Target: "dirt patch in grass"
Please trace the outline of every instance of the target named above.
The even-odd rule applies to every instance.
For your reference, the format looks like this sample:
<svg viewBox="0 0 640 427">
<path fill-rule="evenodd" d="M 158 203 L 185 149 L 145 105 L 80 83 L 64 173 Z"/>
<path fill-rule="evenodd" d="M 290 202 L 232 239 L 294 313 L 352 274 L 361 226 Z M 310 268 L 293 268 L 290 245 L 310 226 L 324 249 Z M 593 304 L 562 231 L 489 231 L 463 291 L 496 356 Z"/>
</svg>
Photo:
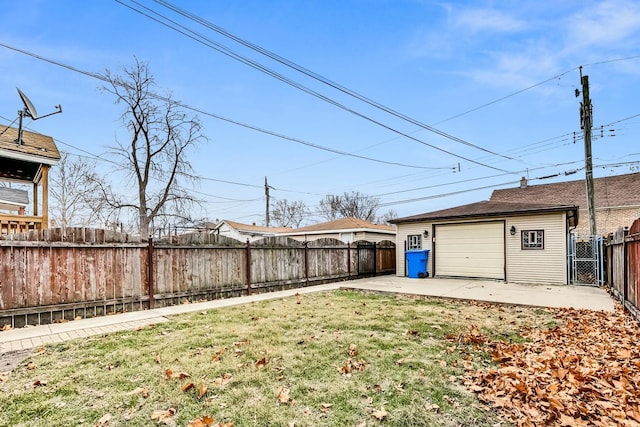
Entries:
<svg viewBox="0 0 640 427">
<path fill-rule="evenodd" d="M 253 425 L 452 426 L 465 425 L 492 426 L 501 422 L 496 413 L 461 386 L 466 371 L 494 365 L 490 357 L 470 352 L 468 343 L 458 342 L 472 326 L 485 335 L 509 342 L 525 342 L 524 332 L 532 328 L 544 328 L 555 321 L 548 310 L 439 300 L 348 291 L 338 291 L 255 303 L 173 317 L 172 321 L 135 331 L 120 332 L 46 347 L 44 352 L 20 364 L 11 374 L 0 379 L 0 425 L 220 425 Z"/>
<path fill-rule="evenodd" d="M 0 353 L 0 371 L 6 374 L 11 371 L 18 367 L 21 363 L 33 353 L 32 348 L 27 350 L 18 350 Z"/>
</svg>

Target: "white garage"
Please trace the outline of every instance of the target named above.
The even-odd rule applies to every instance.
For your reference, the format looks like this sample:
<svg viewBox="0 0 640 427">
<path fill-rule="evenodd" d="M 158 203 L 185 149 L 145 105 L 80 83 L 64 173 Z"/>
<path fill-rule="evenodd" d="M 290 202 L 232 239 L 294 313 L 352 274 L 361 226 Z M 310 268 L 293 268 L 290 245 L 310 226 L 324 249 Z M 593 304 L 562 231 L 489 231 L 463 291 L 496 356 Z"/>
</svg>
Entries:
<svg viewBox="0 0 640 427">
<path fill-rule="evenodd" d="M 409 276 L 409 270 L 414 271 L 413 257 L 406 256 L 417 251 L 428 251 L 425 274 L 417 276 L 426 278 L 424 284 L 428 286 L 429 277 L 451 277 L 501 280 L 508 282 L 547 284 L 568 284 L 567 253 L 567 236 L 577 223 L 577 206 L 484 201 L 447 209 L 391 220 L 397 226 L 396 239 L 396 275 Z"/>
<path fill-rule="evenodd" d="M 491 222 L 481 222 L 435 225 L 433 235 L 435 243 L 432 255 L 435 263 L 434 274 L 440 276 L 461 276 L 505 280 L 505 235 L 504 231 L 505 225 L 504 221 L 493 221 Z"/>
</svg>

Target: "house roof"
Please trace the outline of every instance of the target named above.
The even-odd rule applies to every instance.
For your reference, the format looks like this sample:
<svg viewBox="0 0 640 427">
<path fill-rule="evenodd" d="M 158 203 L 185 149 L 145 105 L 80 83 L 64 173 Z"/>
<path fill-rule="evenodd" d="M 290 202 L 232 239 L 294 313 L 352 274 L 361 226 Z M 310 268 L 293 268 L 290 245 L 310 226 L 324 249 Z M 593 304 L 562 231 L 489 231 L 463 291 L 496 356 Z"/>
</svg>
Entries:
<svg viewBox="0 0 640 427">
<path fill-rule="evenodd" d="M 23 207 L 27 206 L 29 202 L 28 193 L 26 190 L 4 187 L 0 187 L 0 204 L 5 204 L 19 207 Z"/>
<path fill-rule="evenodd" d="M 522 187 L 494 190 L 491 197 L 490 201 L 520 202 L 525 203 L 531 201 L 538 203 L 563 204 L 574 205 L 584 209 L 588 206 L 585 180 L 580 180 L 557 183 L 527 186 L 525 179 Z M 627 174 L 598 178 L 594 178 L 594 200 L 596 208 L 608 208 L 634 206 L 640 206 L 640 173 Z"/>
<path fill-rule="evenodd" d="M 217 224 L 216 229 L 220 227 L 224 223 L 235 229 L 239 231 L 245 232 L 256 233 L 254 234 L 270 233 L 268 234 L 290 231 L 293 229 L 289 227 L 269 227 L 246 224 L 227 220 L 224 220 Z"/>
<path fill-rule="evenodd" d="M 4 130 L 0 136 L 0 151 L 2 151 L 3 156 L 12 157 L 11 154 L 15 156 L 28 156 L 39 159 L 42 163 L 55 164 L 61 157 L 52 137 L 24 130 L 23 131 L 22 144 L 18 144 L 16 141 L 18 138 L 18 129 L 9 127 Z"/>
<path fill-rule="evenodd" d="M 9 127 L 0 130 L 0 158 L 2 158 L 0 169 L 0 178 L 32 181 L 35 177 L 39 169 L 41 164 L 56 165 L 61 157 L 52 137 L 24 130 L 22 138 L 23 143 L 19 144 L 16 142 L 18 138 L 18 129 Z"/>
<path fill-rule="evenodd" d="M 291 230 L 289 230 L 289 234 L 317 233 L 335 231 L 350 231 L 361 230 L 375 232 L 379 232 L 387 234 L 395 234 L 395 227 L 381 224 L 376 224 L 357 218 L 347 217 L 327 222 L 299 228 Z"/>
<path fill-rule="evenodd" d="M 576 217 L 577 224 L 577 207 L 572 205 L 560 204 L 528 203 L 518 203 L 498 201 L 490 201 L 483 201 L 474 203 L 412 216 L 394 219 L 390 222 L 398 224 L 403 223 L 452 219 L 461 219 L 475 217 L 489 217 L 511 215 L 509 216 L 568 211 L 572 211 L 575 213 L 569 215 Z"/>
</svg>

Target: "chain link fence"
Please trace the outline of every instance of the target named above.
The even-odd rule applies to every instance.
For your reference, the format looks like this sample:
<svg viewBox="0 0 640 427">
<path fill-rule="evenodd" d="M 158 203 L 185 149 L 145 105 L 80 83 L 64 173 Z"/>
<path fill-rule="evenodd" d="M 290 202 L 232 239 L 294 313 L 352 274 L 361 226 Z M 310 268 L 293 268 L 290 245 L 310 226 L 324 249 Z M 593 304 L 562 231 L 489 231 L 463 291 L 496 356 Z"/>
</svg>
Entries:
<svg viewBox="0 0 640 427">
<path fill-rule="evenodd" d="M 569 276 L 569 282 L 573 285 L 580 285 L 601 286 L 605 283 L 604 271 L 603 240 L 603 236 L 582 236 L 572 233 L 569 235 L 569 253 L 568 258 Z"/>
</svg>

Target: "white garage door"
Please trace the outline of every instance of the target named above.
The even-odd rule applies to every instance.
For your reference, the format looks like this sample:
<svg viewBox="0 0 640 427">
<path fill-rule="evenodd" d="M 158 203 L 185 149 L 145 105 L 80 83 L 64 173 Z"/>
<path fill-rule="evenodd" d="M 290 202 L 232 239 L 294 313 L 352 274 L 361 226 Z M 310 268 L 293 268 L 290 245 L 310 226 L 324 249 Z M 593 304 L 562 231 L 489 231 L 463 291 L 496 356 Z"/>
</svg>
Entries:
<svg viewBox="0 0 640 427">
<path fill-rule="evenodd" d="M 435 274 L 441 276 L 454 276 L 499 279 L 504 280 L 505 259 L 504 254 L 504 222 L 482 222 L 480 223 L 473 223 L 449 225 L 436 225 L 435 232 Z"/>
</svg>

